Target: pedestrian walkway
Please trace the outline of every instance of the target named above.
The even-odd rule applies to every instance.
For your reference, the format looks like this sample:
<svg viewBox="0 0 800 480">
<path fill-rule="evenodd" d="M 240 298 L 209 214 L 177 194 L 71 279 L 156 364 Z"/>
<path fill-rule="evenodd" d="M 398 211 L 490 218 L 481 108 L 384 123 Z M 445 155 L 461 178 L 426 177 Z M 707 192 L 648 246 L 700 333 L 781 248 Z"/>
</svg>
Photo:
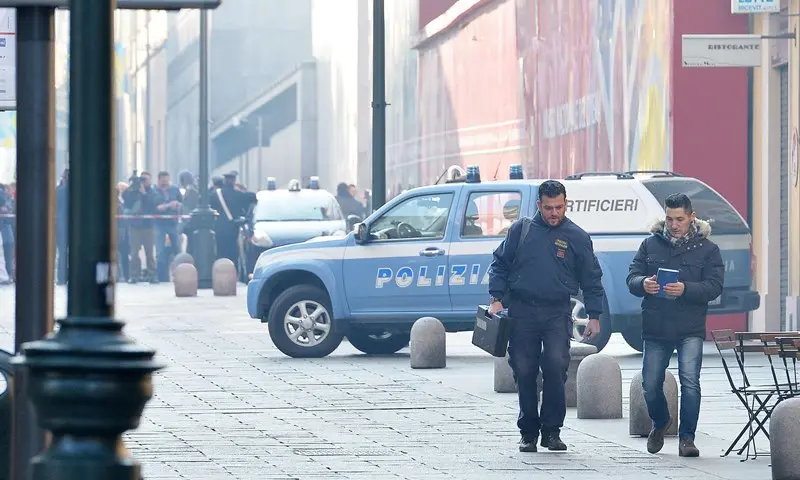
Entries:
<svg viewBox="0 0 800 480">
<path fill-rule="evenodd" d="M 175 298 L 170 285 L 120 285 L 117 292 L 118 317 L 127 322 L 126 333 L 157 350 L 159 359 L 170 366 L 154 377 L 155 397 L 147 406 L 141 428 L 126 435 L 126 443 L 143 467 L 146 479 L 414 479 L 488 480 L 503 479 L 752 479 L 771 479 L 768 457 L 741 463 L 738 456 L 719 457 L 744 423 L 747 416 L 730 394 L 713 346 L 708 346 L 702 380 L 704 401 L 697 441 L 702 457 L 692 460 L 677 457 L 677 440 L 668 438 L 661 454 L 647 454 L 644 439 L 628 436 L 627 410 L 622 420 L 579 420 L 571 408 L 562 437 L 569 447 L 567 452 L 518 453 L 516 395 L 493 393 L 493 359 L 470 344 L 469 333 L 449 334 L 447 368 L 436 370 L 410 370 L 407 349 L 394 356 L 372 357 L 361 354 L 345 342 L 332 356 L 322 359 L 293 359 L 283 356 L 270 342 L 265 325 L 246 317 L 243 288 L 237 297 L 215 297 L 203 290 L 198 298 Z M 642 357 L 617 338 L 604 353 L 614 354 L 622 366 L 626 408 L 628 387 Z M 13 287 L 0 287 L 0 348 L 13 346 Z M 59 287 L 55 306 L 60 315 L 65 311 L 64 291 Z"/>
</svg>

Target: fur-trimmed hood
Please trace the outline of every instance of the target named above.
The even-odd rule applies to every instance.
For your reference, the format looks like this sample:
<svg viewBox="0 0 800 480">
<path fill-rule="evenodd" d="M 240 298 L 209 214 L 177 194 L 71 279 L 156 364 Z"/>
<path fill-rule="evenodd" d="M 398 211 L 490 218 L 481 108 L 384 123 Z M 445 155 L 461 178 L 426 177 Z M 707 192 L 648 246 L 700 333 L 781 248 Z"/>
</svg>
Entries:
<svg viewBox="0 0 800 480">
<path fill-rule="evenodd" d="M 703 238 L 708 238 L 711 233 L 711 226 L 709 222 L 698 218 L 697 217 L 694 221 L 697 227 L 698 235 Z M 660 219 L 651 224 L 650 232 L 654 234 L 660 234 L 664 232 L 665 224 L 665 219 Z"/>
</svg>

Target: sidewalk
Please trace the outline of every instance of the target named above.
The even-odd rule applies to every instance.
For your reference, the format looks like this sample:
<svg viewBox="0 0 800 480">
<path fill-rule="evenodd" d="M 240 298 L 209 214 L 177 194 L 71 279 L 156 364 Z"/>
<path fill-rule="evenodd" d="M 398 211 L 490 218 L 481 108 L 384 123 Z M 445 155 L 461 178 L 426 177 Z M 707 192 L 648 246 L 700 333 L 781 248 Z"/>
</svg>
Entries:
<svg viewBox="0 0 800 480">
<path fill-rule="evenodd" d="M 118 317 L 127 322 L 126 333 L 159 351 L 159 358 L 170 366 L 155 376 L 155 398 L 148 404 L 141 427 L 125 436 L 134 457 L 142 463 L 146 479 L 480 479 L 714 479 L 771 479 L 768 457 L 741 463 L 736 455 L 718 458 L 745 422 L 747 415 L 730 393 L 713 347 L 708 348 L 702 378 L 704 401 L 697 441 L 702 456 L 696 460 L 677 457 L 677 440 L 668 438 L 662 453 L 650 456 L 645 449 L 646 439 L 629 437 L 627 411 L 622 420 L 577 420 L 575 410 L 570 408 L 563 437 L 570 450 L 566 452 L 518 453 L 516 394 L 493 393 L 493 359 L 470 344 L 470 333 L 448 334 L 448 368 L 437 370 L 411 370 L 407 350 L 390 357 L 367 357 L 345 343 L 329 358 L 310 360 L 286 358 L 270 344 L 266 326 L 246 317 L 243 288 L 236 298 L 217 298 L 202 290 L 199 298 L 175 299 L 170 285 L 120 285 L 117 293 Z M 606 352 L 621 362 L 626 409 L 629 384 L 642 359 L 617 337 Z M 0 287 L 0 347 L 13 346 L 13 287 Z M 64 313 L 64 290 L 59 288 L 56 303 L 57 313 Z"/>
</svg>

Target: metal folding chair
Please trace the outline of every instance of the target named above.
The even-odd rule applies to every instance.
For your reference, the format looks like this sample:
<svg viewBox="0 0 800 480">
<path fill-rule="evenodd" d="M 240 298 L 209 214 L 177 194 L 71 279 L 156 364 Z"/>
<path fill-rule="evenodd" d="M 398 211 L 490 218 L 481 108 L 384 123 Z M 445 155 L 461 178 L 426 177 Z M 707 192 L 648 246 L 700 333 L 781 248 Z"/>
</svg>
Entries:
<svg viewBox="0 0 800 480">
<path fill-rule="evenodd" d="M 796 368 L 798 352 L 795 342 L 800 342 L 800 334 L 793 332 L 761 334 L 761 339 L 764 346 L 764 353 L 768 358 L 773 380 L 779 401 L 797 396 L 800 391 L 798 387 L 798 381 Z"/>
<path fill-rule="evenodd" d="M 746 457 L 740 461 L 746 461 L 748 458 L 769 455 L 769 452 L 758 452 L 755 446 L 755 437 L 761 431 L 769 440 L 769 433 L 765 427 L 772 410 L 777 403 L 777 392 L 775 387 L 771 385 L 753 385 L 750 381 L 745 366 L 744 353 L 759 353 L 763 354 L 764 348 L 763 344 L 751 342 L 759 339 L 758 334 L 748 333 L 735 333 L 729 329 L 711 331 L 711 336 L 720 355 L 723 367 L 732 392 L 748 412 L 748 420 L 722 457 L 729 455 L 736 447 L 745 434 L 750 433 L 737 451 L 738 456 L 747 450 Z M 732 352 L 735 365 L 730 365 L 725 354 Z"/>
</svg>

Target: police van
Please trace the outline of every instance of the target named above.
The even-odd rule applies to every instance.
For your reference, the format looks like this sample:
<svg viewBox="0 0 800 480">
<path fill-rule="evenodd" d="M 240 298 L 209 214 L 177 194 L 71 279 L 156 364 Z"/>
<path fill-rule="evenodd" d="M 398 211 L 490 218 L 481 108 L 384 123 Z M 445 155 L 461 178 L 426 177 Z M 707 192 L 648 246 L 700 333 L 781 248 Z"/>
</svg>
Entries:
<svg viewBox="0 0 800 480">
<path fill-rule="evenodd" d="M 522 179 L 522 166 L 514 165 L 508 181 L 481 182 L 478 167 L 468 167 L 465 175 L 445 183 L 412 189 L 389 201 L 344 237 L 317 238 L 312 241 L 271 249 L 260 255 L 248 286 L 247 305 L 250 316 L 268 323 L 271 339 L 279 350 L 292 357 L 323 357 L 334 351 L 346 335 L 352 346 L 368 354 L 391 354 L 407 346 L 411 325 L 422 316 L 433 316 L 441 320 L 449 332 L 473 330 L 476 306 L 488 302 L 488 270 L 493 252 L 511 224 L 521 215 L 532 216 L 536 211 L 537 187 L 544 180 Z M 745 221 L 725 199 L 703 182 L 671 172 L 589 173 L 576 174 L 565 179 L 568 217 L 590 233 L 602 271 L 606 295 L 600 335 L 591 342 L 602 350 L 613 332 L 620 332 L 633 349 L 642 350 L 640 299 L 630 294 L 625 283 L 630 262 L 655 221 L 664 218 L 663 201 L 669 194 L 681 192 L 690 196 L 698 217 L 712 223 L 712 239 L 719 245 L 726 265 L 723 295 L 709 303 L 709 315 L 754 311 L 760 305 L 759 293 L 751 290 L 751 234 Z M 588 320 L 579 291 L 573 301 L 573 337 L 579 339 Z"/>
<path fill-rule="evenodd" d="M 338 235 L 344 236 L 348 228 L 347 223 L 336 199 L 330 192 L 319 188 L 319 177 L 311 176 L 307 188 L 303 189 L 299 180 L 293 178 L 284 189 L 278 189 L 275 177 L 268 177 L 266 190 L 260 191 L 256 193 L 257 202 L 253 207 L 247 227 L 242 237 L 240 256 L 240 278 L 244 283 L 253 270 L 260 254 L 268 249 L 305 241 L 318 236 Z"/>
</svg>

